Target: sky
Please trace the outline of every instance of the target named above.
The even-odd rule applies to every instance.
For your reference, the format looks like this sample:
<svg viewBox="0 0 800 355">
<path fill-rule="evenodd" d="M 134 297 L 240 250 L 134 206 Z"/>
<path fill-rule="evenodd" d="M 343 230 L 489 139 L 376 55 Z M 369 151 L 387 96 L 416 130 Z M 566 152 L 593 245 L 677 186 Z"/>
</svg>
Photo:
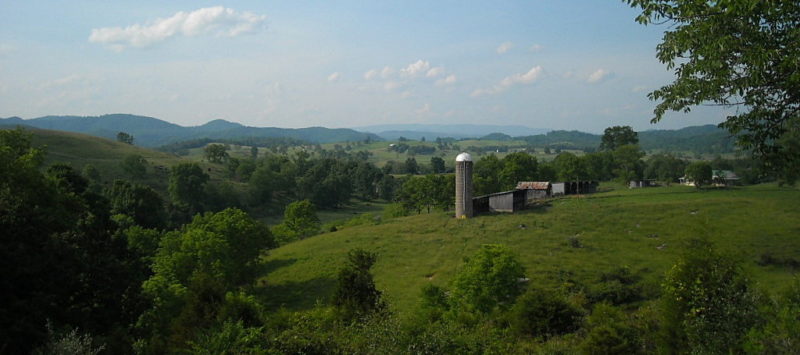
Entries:
<svg viewBox="0 0 800 355">
<path fill-rule="evenodd" d="M 688 114 L 670 113 L 659 124 L 650 124 L 655 103 L 647 99 L 646 93 L 671 82 L 675 75 L 654 57 L 666 26 L 641 26 L 634 21 L 637 12 L 620 1 L 577 0 L 563 1 L 242 1 L 220 2 L 196 1 L 1 1 L 0 13 L 0 117 L 31 118 L 48 115 L 95 115 L 125 113 L 149 116 L 190 127 L 218 118 L 257 127 L 357 127 L 381 124 L 491 124 L 599 132 L 612 125 L 631 125 L 635 130 L 666 129 L 721 122 L 727 113 L 719 107 L 698 107 Z"/>
</svg>

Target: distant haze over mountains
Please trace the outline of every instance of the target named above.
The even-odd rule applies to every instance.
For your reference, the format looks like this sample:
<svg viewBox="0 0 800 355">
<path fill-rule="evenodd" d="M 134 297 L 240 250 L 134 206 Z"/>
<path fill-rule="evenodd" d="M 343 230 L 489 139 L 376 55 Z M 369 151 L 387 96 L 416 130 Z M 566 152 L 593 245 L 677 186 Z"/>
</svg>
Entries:
<svg viewBox="0 0 800 355">
<path fill-rule="evenodd" d="M 501 133 L 513 136 L 523 136 L 543 134 L 551 131 L 551 129 L 533 128 L 517 125 L 485 125 L 463 124 L 388 124 L 386 125 L 376 125 L 357 127 L 353 127 L 355 130 L 377 134 L 381 137 L 388 140 L 395 140 L 402 136 L 411 139 L 419 139 L 424 136 L 427 139 L 434 139 L 438 137 L 466 138 L 481 137 L 491 133 Z"/>
<path fill-rule="evenodd" d="M 481 138 L 491 140 L 508 140 L 512 137 L 537 147 L 546 146 L 574 149 L 594 149 L 600 144 L 601 135 L 582 132 L 531 128 L 523 126 L 416 124 L 390 125 L 374 125 L 355 129 L 345 128 L 334 129 L 321 127 L 313 127 L 296 129 L 269 127 L 251 127 L 223 120 L 214 120 L 200 126 L 184 127 L 155 118 L 125 114 L 112 114 L 100 116 L 49 116 L 24 120 L 18 117 L 0 119 L 0 127 L 22 126 L 82 133 L 112 139 L 121 131 L 134 135 L 136 145 L 152 147 L 198 139 L 228 139 L 285 137 L 313 143 L 325 143 L 372 140 L 396 140 L 400 137 L 417 140 L 423 137 L 432 142 L 436 137 L 467 138 Z M 639 132 L 640 146 L 646 150 L 683 151 L 722 153 L 734 151 L 734 138 L 725 130 L 712 125 L 686 127 L 676 130 L 653 130 Z"/>
</svg>

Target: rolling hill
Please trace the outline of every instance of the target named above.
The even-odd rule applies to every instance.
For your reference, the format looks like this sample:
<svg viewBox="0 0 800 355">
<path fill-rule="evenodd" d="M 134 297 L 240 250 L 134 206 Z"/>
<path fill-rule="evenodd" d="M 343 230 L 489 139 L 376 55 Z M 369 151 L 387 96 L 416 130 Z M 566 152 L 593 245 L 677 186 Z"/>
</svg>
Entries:
<svg viewBox="0 0 800 355">
<path fill-rule="evenodd" d="M 582 289 L 588 292 L 599 285 L 601 273 L 625 266 L 641 279 L 642 293 L 647 299 L 657 297 L 664 274 L 675 262 L 685 240 L 690 237 L 707 237 L 723 252 L 733 254 L 743 260 L 745 269 L 765 291 L 778 292 L 792 278 L 800 253 L 799 229 L 796 218 L 800 211 L 800 189 L 761 185 L 742 188 L 699 191 L 681 186 L 604 192 L 591 195 L 553 200 L 548 205 L 514 214 L 486 215 L 464 220 L 453 219 L 451 213 L 431 213 L 388 220 L 376 225 L 358 226 L 301 240 L 271 251 L 265 259 L 266 269 L 261 291 L 274 308 L 304 309 L 329 298 L 336 283 L 336 274 L 349 249 L 361 248 L 379 253 L 373 271 L 378 289 L 383 290 L 393 310 L 404 316 L 416 306 L 422 286 L 429 283 L 446 287 L 462 263 L 463 258 L 472 254 L 484 243 L 501 243 L 513 248 L 526 268 L 531 284 Z"/>
<path fill-rule="evenodd" d="M 317 143 L 344 142 L 344 141 L 381 140 L 377 135 L 366 133 L 344 128 L 338 129 L 319 127 L 312 127 L 295 129 L 270 127 L 251 127 L 223 120 L 214 120 L 200 126 L 186 127 L 170 123 L 156 118 L 126 114 L 110 114 L 101 116 L 48 116 L 24 120 L 18 117 L 0 119 L 0 126 L 8 126 L 21 125 L 44 129 L 68 131 L 87 134 L 111 139 L 115 139 L 117 133 L 121 131 L 131 134 L 135 137 L 135 144 L 150 147 L 160 146 L 171 143 L 200 138 L 234 138 L 257 137 L 287 137 Z"/>
</svg>

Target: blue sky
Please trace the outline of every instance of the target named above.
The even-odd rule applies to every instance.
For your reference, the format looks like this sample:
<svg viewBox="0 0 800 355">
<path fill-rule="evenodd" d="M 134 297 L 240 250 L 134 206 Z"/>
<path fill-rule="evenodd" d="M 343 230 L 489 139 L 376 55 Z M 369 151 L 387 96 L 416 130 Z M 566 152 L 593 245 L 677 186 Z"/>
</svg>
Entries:
<svg viewBox="0 0 800 355">
<path fill-rule="evenodd" d="M 723 121 L 725 113 L 721 108 L 701 107 L 688 114 L 670 114 L 658 126 L 649 123 L 654 103 L 646 99 L 646 93 L 671 81 L 673 74 L 654 58 L 664 27 L 635 24 L 636 11 L 619 1 L 418 1 L 293 1 L 271 2 L 140 1 L 132 2 L 84 1 L 1 1 L 0 10 L 0 116 L 35 117 L 52 114 L 97 115 L 108 113 L 129 113 L 152 116 L 183 125 L 196 125 L 219 118 L 254 126 L 301 127 L 315 126 L 342 127 L 406 123 L 523 125 L 536 128 L 569 129 L 598 132 L 611 125 L 631 125 L 637 130 L 675 128 Z"/>
</svg>

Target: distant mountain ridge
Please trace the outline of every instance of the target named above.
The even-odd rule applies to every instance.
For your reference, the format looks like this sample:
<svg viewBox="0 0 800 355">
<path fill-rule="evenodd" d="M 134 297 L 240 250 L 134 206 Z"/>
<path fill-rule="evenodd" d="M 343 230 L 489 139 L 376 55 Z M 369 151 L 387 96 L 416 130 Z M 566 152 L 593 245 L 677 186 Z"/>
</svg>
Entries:
<svg viewBox="0 0 800 355">
<path fill-rule="evenodd" d="M 534 128 L 518 125 L 486 125 L 464 124 L 389 124 L 385 125 L 376 125 L 357 127 L 352 128 L 359 131 L 374 133 L 388 140 L 395 140 L 402 136 L 411 139 L 419 139 L 424 136 L 429 140 L 439 137 L 443 138 L 447 137 L 459 139 L 462 138 L 475 138 L 484 136 L 490 133 L 501 133 L 513 136 L 519 136 L 543 134 L 551 131 L 550 129 Z"/>
<path fill-rule="evenodd" d="M 151 117 L 126 114 L 111 114 L 99 116 L 48 116 L 24 120 L 18 117 L 0 119 L 0 125 L 20 125 L 38 128 L 82 133 L 111 139 L 115 139 L 118 132 L 122 131 L 134 135 L 136 145 L 154 147 L 185 140 L 204 138 L 284 137 L 297 139 L 315 143 L 326 143 L 348 141 L 361 141 L 368 138 L 372 140 L 382 140 L 378 135 L 345 128 L 335 129 L 320 127 L 312 127 L 295 129 L 271 127 L 249 127 L 240 124 L 219 119 L 210 121 L 205 124 L 198 126 L 185 127 Z"/>
</svg>

